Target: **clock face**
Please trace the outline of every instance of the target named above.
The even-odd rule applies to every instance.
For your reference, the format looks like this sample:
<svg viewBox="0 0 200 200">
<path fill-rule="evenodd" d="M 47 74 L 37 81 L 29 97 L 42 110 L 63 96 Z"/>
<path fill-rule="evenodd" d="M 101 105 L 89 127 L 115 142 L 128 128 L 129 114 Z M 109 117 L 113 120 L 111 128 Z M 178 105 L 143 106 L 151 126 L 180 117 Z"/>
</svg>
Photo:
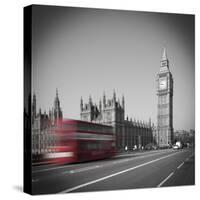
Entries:
<svg viewBox="0 0 200 200">
<path fill-rule="evenodd" d="M 166 78 L 164 79 L 160 79 L 159 84 L 159 88 L 162 89 L 166 89 L 167 87 L 167 82 Z"/>
</svg>

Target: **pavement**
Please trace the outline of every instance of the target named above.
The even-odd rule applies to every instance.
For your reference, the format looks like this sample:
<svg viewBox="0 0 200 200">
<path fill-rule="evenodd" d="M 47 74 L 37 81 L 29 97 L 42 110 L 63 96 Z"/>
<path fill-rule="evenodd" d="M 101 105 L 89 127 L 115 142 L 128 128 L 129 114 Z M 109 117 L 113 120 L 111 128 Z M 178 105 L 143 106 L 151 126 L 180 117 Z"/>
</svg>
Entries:
<svg viewBox="0 0 200 200">
<path fill-rule="evenodd" d="M 33 194 L 47 194 L 58 193 L 79 192 L 98 191 L 115 190 L 126 189 L 145 188 L 166 187 L 170 186 L 195 185 L 195 174 L 194 165 L 195 161 L 194 156 L 194 149 L 182 149 L 180 150 L 166 149 L 164 150 L 160 150 L 123 154 L 118 155 L 111 159 L 102 160 L 82 163 L 63 165 L 59 166 L 55 165 L 51 165 L 33 166 L 32 175 L 32 188 Z"/>
</svg>

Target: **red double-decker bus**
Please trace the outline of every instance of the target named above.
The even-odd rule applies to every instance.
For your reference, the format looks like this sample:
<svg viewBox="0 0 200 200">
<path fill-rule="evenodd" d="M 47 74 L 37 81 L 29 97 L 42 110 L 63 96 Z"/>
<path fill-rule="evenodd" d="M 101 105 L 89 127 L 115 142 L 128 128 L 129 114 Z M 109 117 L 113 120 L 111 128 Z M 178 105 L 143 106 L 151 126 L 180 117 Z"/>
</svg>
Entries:
<svg viewBox="0 0 200 200">
<path fill-rule="evenodd" d="M 54 141 L 54 145 L 52 150 L 51 148 L 51 153 L 45 153 L 45 159 L 50 163 L 62 164 L 69 163 L 81 162 L 93 160 L 103 159 L 111 157 L 115 155 L 115 136 L 113 131 L 113 127 L 111 126 L 100 124 L 77 120 L 61 120 L 57 125 L 55 130 Z"/>
</svg>

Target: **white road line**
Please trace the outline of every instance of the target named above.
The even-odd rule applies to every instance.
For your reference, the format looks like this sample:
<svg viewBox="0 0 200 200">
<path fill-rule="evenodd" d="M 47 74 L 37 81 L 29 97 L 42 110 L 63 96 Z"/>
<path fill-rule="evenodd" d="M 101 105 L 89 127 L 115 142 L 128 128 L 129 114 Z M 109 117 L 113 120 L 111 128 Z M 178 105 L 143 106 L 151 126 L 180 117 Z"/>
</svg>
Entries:
<svg viewBox="0 0 200 200">
<path fill-rule="evenodd" d="M 131 156 L 129 157 L 133 156 L 136 156 L 141 155 L 145 156 L 149 155 L 153 155 L 169 152 L 171 152 L 171 150 L 169 149 L 165 150 L 153 150 L 149 152 L 141 152 L 137 153 L 123 154 L 115 156 L 116 158 L 121 157 Z"/>
<path fill-rule="evenodd" d="M 123 159 L 125 160 L 116 161 L 110 162 L 112 163 L 106 163 L 109 164 L 117 164 L 125 162 L 132 160 L 133 159 Z"/>
<path fill-rule="evenodd" d="M 68 174 L 68 173 L 72 174 L 76 173 L 90 170 L 95 169 L 101 167 L 97 165 L 98 166 L 93 166 L 79 169 L 75 170 L 71 170 L 66 172 L 63 172 L 63 174 Z"/>
<path fill-rule="evenodd" d="M 180 169 L 183 164 L 184 166 L 184 162 L 180 164 L 177 168 L 178 169 Z"/>
<path fill-rule="evenodd" d="M 46 171 L 54 170 L 62 168 L 67 168 L 75 166 L 80 166 L 80 164 L 77 164 L 75 165 L 61 166 L 54 167 L 50 168 L 42 169 L 32 171 L 32 173 L 36 173 Z"/>
<path fill-rule="evenodd" d="M 80 185 L 67 189 L 60 192 L 58 193 L 65 193 L 73 191 L 89 185 L 105 180 L 118 175 L 131 171 L 146 165 L 156 162 L 161 160 L 175 155 L 176 154 L 180 153 L 182 152 L 177 152 L 172 154 L 159 158 L 158 158 L 154 160 L 141 164 L 131 168 L 129 168 L 125 170 L 123 170 L 121 171 L 107 176 L 94 180 Z"/>
<path fill-rule="evenodd" d="M 158 185 L 157 186 L 157 187 L 161 187 L 174 173 L 173 171 L 169 176 L 168 176 Z"/>
<path fill-rule="evenodd" d="M 157 152 L 159 153 L 152 154 L 142 155 L 138 157 L 131 158 L 131 159 L 138 158 L 142 158 L 149 157 L 153 155 L 154 157 L 154 155 L 158 155 L 166 153 L 167 152 Z"/>
</svg>

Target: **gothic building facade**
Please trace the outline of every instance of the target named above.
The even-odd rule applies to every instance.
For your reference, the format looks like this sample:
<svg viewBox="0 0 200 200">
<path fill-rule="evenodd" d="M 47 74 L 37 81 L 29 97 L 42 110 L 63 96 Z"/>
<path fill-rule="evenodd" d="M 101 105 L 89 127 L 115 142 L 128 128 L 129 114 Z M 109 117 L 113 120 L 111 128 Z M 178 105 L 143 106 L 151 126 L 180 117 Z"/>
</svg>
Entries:
<svg viewBox="0 0 200 200">
<path fill-rule="evenodd" d="M 173 142 L 173 78 L 171 73 L 169 69 L 169 61 L 167 57 L 166 50 L 164 47 L 163 51 L 161 61 L 160 69 L 158 74 L 157 75 L 157 88 L 158 104 L 157 106 L 158 110 L 157 117 L 157 136 L 158 134 L 157 141 L 158 145 L 162 147 L 163 146 L 168 146 L 172 144 Z"/>
<path fill-rule="evenodd" d="M 154 143 L 154 137 L 156 133 L 156 130 L 153 124 L 151 124 L 151 120 L 147 123 L 141 121 L 126 117 L 125 120 L 125 100 L 123 95 L 120 103 L 119 98 L 117 101 L 115 90 L 111 99 L 106 99 L 105 92 L 103 95 L 102 102 L 100 99 L 98 107 L 93 101 L 90 95 L 89 102 L 84 104 L 82 97 L 80 104 L 80 116 L 81 120 L 109 125 L 113 126 L 114 132 L 116 136 L 116 146 L 117 150 L 121 151 L 126 150 L 132 150 L 135 148 L 143 148 L 150 143 Z"/>
<path fill-rule="evenodd" d="M 54 100 L 54 107 L 50 110 L 48 115 L 45 110 L 43 114 L 40 107 L 38 112 L 37 113 L 36 100 L 36 96 L 37 95 L 33 94 L 32 103 L 32 151 L 33 159 L 40 159 L 39 155 L 40 155 L 50 150 L 50 148 L 48 147 L 54 146 L 54 134 L 55 126 L 58 120 L 62 120 L 63 116 L 62 111 L 60 105 L 60 101 L 58 96 L 58 92 L 56 89 L 56 96 Z"/>
</svg>

